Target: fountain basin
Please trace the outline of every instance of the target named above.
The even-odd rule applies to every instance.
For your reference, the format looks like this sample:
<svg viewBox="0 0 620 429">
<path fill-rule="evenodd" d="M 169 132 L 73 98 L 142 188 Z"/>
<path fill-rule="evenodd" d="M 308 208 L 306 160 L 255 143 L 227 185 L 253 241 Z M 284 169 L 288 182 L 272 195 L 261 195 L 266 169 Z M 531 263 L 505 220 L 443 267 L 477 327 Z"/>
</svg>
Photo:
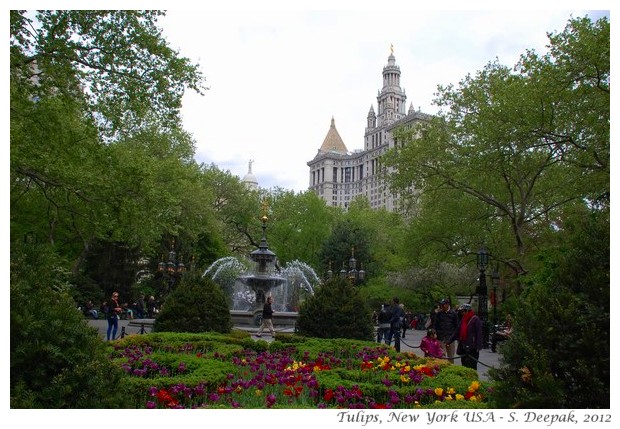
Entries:
<svg viewBox="0 0 620 429">
<path fill-rule="evenodd" d="M 254 312 L 235 310 L 230 310 L 231 318 L 234 326 L 243 327 L 259 327 L 262 321 L 262 310 L 257 310 Z M 298 312 L 274 312 L 272 316 L 273 318 L 273 323 L 274 327 L 294 327 L 298 317 Z"/>
</svg>

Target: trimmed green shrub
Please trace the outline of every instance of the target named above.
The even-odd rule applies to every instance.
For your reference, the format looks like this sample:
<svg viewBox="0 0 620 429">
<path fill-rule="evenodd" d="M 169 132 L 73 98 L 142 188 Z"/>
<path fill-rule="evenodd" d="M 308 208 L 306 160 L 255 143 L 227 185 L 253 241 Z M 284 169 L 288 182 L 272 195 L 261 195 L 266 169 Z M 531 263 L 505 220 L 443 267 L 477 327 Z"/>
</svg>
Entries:
<svg viewBox="0 0 620 429">
<path fill-rule="evenodd" d="M 82 313 L 78 311 L 69 292 L 70 288 L 66 280 L 68 276 L 52 252 L 40 245 L 14 245 L 11 252 L 10 289 L 10 320 L 11 324 L 10 359 L 10 407 L 16 408 L 114 408 L 122 406 L 123 399 L 117 389 L 121 373 L 120 369 L 109 360 L 105 352 L 106 348 L 95 330 L 87 325 Z"/>
<path fill-rule="evenodd" d="M 372 324 L 371 311 L 366 302 L 360 294 L 359 289 L 344 279 L 335 278 L 316 288 L 314 295 L 306 300 L 301 306 L 297 323 L 297 329 L 300 335 L 322 338 L 344 338 L 364 340 L 372 340 L 374 331 Z"/>
<path fill-rule="evenodd" d="M 167 298 L 165 304 L 156 318 L 153 329 L 154 332 L 186 332 L 195 333 L 211 331 L 227 333 L 233 328 L 227 298 L 220 287 L 210 279 L 201 277 L 198 272 L 191 272 L 186 274 L 176 288 Z"/>
</svg>

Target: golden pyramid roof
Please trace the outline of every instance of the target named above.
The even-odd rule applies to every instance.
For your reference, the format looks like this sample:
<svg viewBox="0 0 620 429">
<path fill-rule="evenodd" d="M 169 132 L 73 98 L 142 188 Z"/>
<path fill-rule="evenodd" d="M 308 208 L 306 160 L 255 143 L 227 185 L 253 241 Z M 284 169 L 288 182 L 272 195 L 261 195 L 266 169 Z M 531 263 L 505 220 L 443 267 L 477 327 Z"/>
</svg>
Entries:
<svg viewBox="0 0 620 429">
<path fill-rule="evenodd" d="M 331 120 L 331 125 L 329 130 L 320 149 L 320 152 L 334 152 L 346 154 L 348 151 L 341 137 L 336 129 L 335 125 L 335 121 L 333 116 Z"/>
</svg>

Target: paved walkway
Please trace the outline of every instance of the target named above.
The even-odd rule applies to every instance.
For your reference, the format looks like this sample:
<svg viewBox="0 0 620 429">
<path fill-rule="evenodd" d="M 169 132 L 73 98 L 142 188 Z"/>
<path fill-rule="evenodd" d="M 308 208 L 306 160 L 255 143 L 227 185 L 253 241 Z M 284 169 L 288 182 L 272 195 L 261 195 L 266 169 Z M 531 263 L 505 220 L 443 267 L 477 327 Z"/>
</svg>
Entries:
<svg viewBox="0 0 620 429">
<path fill-rule="evenodd" d="M 478 373 L 481 380 L 489 380 L 488 373 L 489 367 L 499 368 L 500 353 L 491 353 L 490 349 L 484 349 L 480 352 L 478 368 Z M 422 355 L 419 345 L 427 330 L 407 330 L 406 337 L 401 339 L 401 352 L 407 351 Z M 153 319 L 144 319 L 140 320 L 119 320 L 119 326 L 117 334 L 117 339 L 121 334 L 123 326 L 127 335 L 134 334 L 139 334 L 141 330 L 141 323 L 144 322 L 144 329 L 146 333 L 150 332 L 152 327 Z M 97 328 L 101 337 L 105 340 L 107 332 L 107 320 L 93 320 L 91 319 L 87 322 L 92 326 Z M 276 332 L 280 332 L 293 333 L 292 328 L 275 327 Z M 261 339 L 267 341 L 273 340 L 267 331 L 265 332 Z M 247 331 L 254 334 L 258 329 L 253 327 L 244 328 L 239 328 Z M 461 360 L 457 357 L 455 360 L 455 364 L 459 365 Z"/>
</svg>

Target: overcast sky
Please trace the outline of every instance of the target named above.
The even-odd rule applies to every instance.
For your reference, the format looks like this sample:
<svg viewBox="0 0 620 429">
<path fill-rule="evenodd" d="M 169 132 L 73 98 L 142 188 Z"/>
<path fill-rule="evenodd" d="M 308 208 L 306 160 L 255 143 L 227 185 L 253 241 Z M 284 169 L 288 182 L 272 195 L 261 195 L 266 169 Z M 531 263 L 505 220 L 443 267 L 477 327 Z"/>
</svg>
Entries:
<svg viewBox="0 0 620 429">
<path fill-rule="evenodd" d="M 531 47 L 542 54 L 548 41 L 546 32 L 562 31 L 571 15 L 575 17 L 587 14 L 595 20 L 601 13 L 578 10 L 418 11 L 279 11 L 275 10 L 251 11 L 172 10 L 159 22 L 170 45 L 200 64 L 210 90 L 203 96 L 187 94 L 183 106 L 184 126 L 195 138 L 197 145 L 196 159 L 200 162 L 211 163 L 240 177 L 247 173 L 249 159 L 254 160 L 252 170 L 262 188 L 280 187 L 298 192 L 308 188 L 308 162 L 314 158 L 326 135 L 333 116 L 338 131 L 349 150 L 361 149 L 368 111 L 372 105 L 377 112 L 376 97 L 382 86 L 382 72 L 393 45 L 396 62 L 401 71 L 401 86 L 407 93 L 407 104 L 428 113 L 435 113 L 438 109 L 432 104 L 437 85 L 456 84 L 469 73 L 474 74 L 496 58 L 504 65 L 514 65 L 522 53 Z"/>
</svg>

